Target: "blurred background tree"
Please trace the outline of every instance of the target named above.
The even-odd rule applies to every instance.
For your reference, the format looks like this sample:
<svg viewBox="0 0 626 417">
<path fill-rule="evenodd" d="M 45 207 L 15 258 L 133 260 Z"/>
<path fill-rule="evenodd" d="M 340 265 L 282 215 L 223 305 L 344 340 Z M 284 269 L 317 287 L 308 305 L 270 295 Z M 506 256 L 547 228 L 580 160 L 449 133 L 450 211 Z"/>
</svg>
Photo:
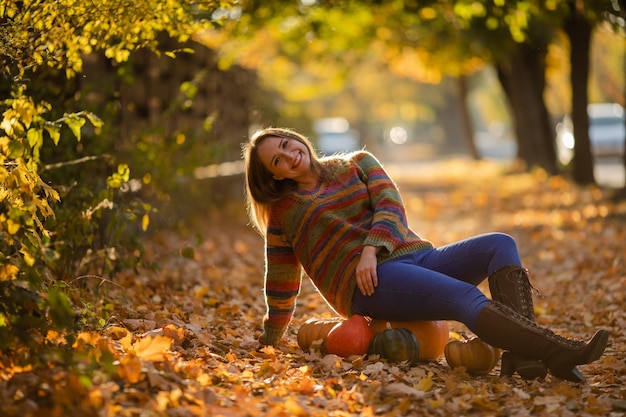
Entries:
<svg viewBox="0 0 626 417">
<path fill-rule="evenodd" d="M 443 139 L 433 134 L 430 139 L 448 150 L 469 152 L 473 157 L 480 157 L 472 134 L 483 129 L 467 97 L 488 94 L 474 90 L 497 88 L 492 84 L 486 85 L 484 73 L 495 69 L 508 112 L 502 120 L 509 125 L 516 142 L 517 156 L 529 166 L 538 166 L 553 174 L 559 172 L 555 149 L 555 121 L 564 109 L 586 108 L 587 97 L 577 92 L 587 91 L 589 64 L 589 37 L 570 40 L 576 47 L 562 46 L 570 51 L 570 64 L 549 53 L 555 43 L 563 41 L 562 33 L 571 37 L 592 31 L 606 34 L 608 28 L 618 51 L 600 57 L 599 67 L 607 68 L 610 60 L 622 63 L 615 70 L 613 90 L 620 94 L 609 94 L 597 100 L 612 100 L 624 105 L 624 8 L 617 2 L 585 1 L 553 2 L 496 0 L 487 2 L 467 1 L 311 1 L 275 2 L 271 5 L 253 1 L 241 1 L 241 12 L 227 23 L 220 37 L 211 36 L 206 43 L 220 52 L 224 66 L 235 61 L 258 71 L 262 81 L 291 101 L 284 106 L 285 112 L 295 112 L 291 103 L 312 103 L 326 102 L 319 97 L 358 96 L 360 90 L 351 85 L 366 72 L 391 72 L 395 80 L 414 92 L 416 98 L 407 107 L 401 98 L 397 104 L 385 100 L 385 88 L 379 88 L 376 103 L 359 101 L 353 108 L 359 110 L 356 116 L 343 109 L 344 114 L 360 128 L 368 125 L 361 120 L 380 122 L 380 118 L 371 117 L 377 107 L 400 108 L 418 110 L 412 113 L 421 126 L 430 121 L 441 130 Z M 550 110 L 546 74 L 555 71 L 549 65 L 571 68 L 571 80 L 567 83 L 573 102 L 560 102 Z M 581 183 L 594 182 L 588 138 L 583 125 L 573 164 L 574 179 Z M 577 125 L 585 122 L 586 116 L 578 110 L 573 112 Z M 319 106 L 312 104 L 307 111 L 312 114 Z M 368 84 L 370 91 L 382 84 Z M 424 84 L 436 84 L 437 88 L 426 88 Z"/>
</svg>

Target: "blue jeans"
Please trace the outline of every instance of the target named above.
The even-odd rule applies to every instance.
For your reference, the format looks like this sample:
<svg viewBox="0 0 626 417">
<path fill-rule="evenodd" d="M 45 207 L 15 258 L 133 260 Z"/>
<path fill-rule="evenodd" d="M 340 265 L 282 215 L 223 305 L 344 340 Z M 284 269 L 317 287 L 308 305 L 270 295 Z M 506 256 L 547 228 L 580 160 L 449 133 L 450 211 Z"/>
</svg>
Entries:
<svg viewBox="0 0 626 417">
<path fill-rule="evenodd" d="M 477 316 L 490 301 L 476 286 L 491 274 L 500 268 L 509 265 L 522 265 L 515 240 L 510 236 L 499 232 L 480 235 L 434 249 L 422 251 L 381 263 L 377 268 L 378 284 L 371 296 L 364 296 L 357 287 L 355 291 L 352 304 L 352 313 L 387 320 L 452 320 L 462 322 L 473 332 Z"/>
</svg>

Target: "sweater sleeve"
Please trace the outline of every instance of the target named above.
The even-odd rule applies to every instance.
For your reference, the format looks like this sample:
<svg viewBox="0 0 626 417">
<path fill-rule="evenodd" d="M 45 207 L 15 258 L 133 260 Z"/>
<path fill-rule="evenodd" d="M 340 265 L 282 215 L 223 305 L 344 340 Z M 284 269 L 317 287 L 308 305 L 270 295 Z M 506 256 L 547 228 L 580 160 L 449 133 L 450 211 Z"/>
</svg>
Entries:
<svg viewBox="0 0 626 417">
<path fill-rule="evenodd" d="M 275 224 L 270 223 L 266 236 L 266 251 L 265 288 L 266 314 L 263 320 L 264 330 L 259 342 L 268 345 L 276 345 L 279 341 L 287 328 L 295 309 L 296 300 L 301 284 L 302 268 L 292 248 L 285 238 L 281 229 Z"/>
<path fill-rule="evenodd" d="M 374 213 L 371 228 L 363 245 L 381 246 L 390 253 L 406 240 L 408 232 L 408 225 L 404 205 L 396 185 L 386 172 L 378 160 L 368 152 L 360 152 L 356 157 L 357 164 L 361 170 L 360 174 L 367 187 L 369 195 L 371 207 Z"/>
</svg>

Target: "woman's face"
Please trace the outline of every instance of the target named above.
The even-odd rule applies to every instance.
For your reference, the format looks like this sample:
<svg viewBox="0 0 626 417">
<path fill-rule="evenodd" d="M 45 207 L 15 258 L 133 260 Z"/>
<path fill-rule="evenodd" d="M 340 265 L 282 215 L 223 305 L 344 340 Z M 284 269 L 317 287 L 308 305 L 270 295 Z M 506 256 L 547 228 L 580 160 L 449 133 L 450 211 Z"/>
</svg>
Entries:
<svg viewBox="0 0 626 417">
<path fill-rule="evenodd" d="M 299 183 L 305 183 L 310 182 L 312 176 L 311 165 L 311 156 L 307 147 L 299 141 L 294 139 L 272 136 L 264 138 L 257 146 L 258 155 L 262 163 L 265 167 L 273 176 L 275 180 L 291 179 Z"/>
</svg>

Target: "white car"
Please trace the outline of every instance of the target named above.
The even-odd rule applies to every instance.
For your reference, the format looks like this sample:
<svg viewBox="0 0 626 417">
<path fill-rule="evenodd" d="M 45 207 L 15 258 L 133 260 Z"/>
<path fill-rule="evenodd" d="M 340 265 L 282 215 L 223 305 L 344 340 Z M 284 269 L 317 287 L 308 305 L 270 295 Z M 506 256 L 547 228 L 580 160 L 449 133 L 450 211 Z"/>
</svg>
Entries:
<svg viewBox="0 0 626 417">
<path fill-rule="evenodd" d="M 587 109 L 589 120 L 589 135 L 592 154 L 595 158 L 612 156 L 623 157 L 626 138 L 625 114 L 623 106 L 616 103 L 599 103 L 597 104 L 590 104 Z M 556 134 L 557 155 L 560 162 L 567 165 L 573 158 L 575 141 L 571 117 L 567 114 L 562 122 L 558 123 L 556 128 L 557 136 Z"/>
<path fill-rule="evenodd" d="M 317 150 L 324 155 L 331 155 L 336 153 L 351 152 L 361 149 L 362 145 L 358 134 L 355 130 L 350 128 L 349 122 L 345 118 L 339 117 L 318 119 L 314 122 L 313 127 L 317 137 L 316 144 Z"/>
</svg>

